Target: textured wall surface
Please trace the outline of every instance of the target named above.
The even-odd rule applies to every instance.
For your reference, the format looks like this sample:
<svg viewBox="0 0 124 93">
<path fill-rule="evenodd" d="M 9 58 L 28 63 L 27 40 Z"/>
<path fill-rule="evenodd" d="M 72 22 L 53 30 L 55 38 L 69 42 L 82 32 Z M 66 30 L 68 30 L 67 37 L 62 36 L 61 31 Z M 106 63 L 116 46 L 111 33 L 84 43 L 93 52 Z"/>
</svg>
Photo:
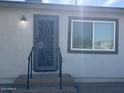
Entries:
<svg viewBox="0 0 124 93">
<path fill-rule="evenodd" d="M 86 12 L 66 11 L 52 10 L 48 9 L 48 10 L 25 8 L 27 9 L 21 8 L 0 7 L 0 83 L 8 82 L 12 82 L 14 78 L 21 74 L 25 74 L 27 71 L 27 57 L 30 51 L 33 44 L 33 14 L 50 15 L 58 15 L 59 17 L 59 43 L 63 58 L 63 72 L 68 73 L 70 73 L 77 81 L 84 80 L 90 81 L 94 80 L 98 81 L 105 80 L 123 80 L 124 74 L 124 61 L 123 63 L 124 57 L 124 43 L 123 41 L 124 37 L 124 33 L 123 28 L 124 28 L 123 24 L 124 20 L 124 16 L 121 14 L 112 13 L 96 12 Z M 117 55 L 99 54 L 81 54 L 69 53 L 67 52 L 68 36 L 68 16 L 72 16 L 93 17 L 98 17 L 115 18 L 119 18 L 119 48 L 119 52 Z M 20 21 L 20 20 L 23 14 L 27 17 L 27 23 L 23 25 Z"/>
</svg>

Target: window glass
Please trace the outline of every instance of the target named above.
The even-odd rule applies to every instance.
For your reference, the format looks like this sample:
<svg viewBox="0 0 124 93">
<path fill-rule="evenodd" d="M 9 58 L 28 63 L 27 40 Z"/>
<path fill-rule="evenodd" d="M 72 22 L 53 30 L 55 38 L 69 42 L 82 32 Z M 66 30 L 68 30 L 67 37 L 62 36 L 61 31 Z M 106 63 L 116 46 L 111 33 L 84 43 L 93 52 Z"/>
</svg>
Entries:
<svg viewBox="0 0 124 93">
<path fill-rule="evenodd" d="M 105 23 L 98 22 L 96 23 L 95 23 L 94 38 L 94 45 L 95 49 L 113 49 L 114 47 L 114 41 L 113 43 L 114 39 L 114 23 L 107 23 L 103 22 Z"/>
<path fill-rule="evenodd" d="M 73 22 L 73 48 L 77 48 L 90 49 L 92 48 L 92 30 L 93 26 L 91 22 L 80 22 L 78 21 L 76 22 L 77 21 Z"/>
</svg>

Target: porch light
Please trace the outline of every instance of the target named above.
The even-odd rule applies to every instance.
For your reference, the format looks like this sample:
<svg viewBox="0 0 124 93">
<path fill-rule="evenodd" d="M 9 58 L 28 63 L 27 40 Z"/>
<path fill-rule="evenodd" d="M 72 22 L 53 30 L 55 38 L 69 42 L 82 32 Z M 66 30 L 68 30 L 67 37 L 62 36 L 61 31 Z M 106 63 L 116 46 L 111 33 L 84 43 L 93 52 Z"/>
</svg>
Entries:
<svg viewBox="0 0 124 93">
<path fill-rule="evenodd" d="M 21 18 L 21 20 L 23 23 L 27 21 L 26 17 L 23 15 Z"/>
<path fill-rule="evenodd" d="M 22 15 L 20 19 L 19 25 L 24 28 L 27 27 L 28 23 L 27 18 L 25 15 Z"/>
</svg>

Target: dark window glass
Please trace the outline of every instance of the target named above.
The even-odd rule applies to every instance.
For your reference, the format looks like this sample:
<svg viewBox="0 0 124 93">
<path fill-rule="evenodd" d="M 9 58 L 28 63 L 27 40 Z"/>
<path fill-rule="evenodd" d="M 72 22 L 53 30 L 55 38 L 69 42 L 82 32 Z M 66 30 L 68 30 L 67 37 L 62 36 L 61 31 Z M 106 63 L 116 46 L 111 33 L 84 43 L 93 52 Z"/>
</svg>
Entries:
<svg viewBox="0 0 124 93">
<path fill-rule="evenodd" d="M 77 48 L 90 49 L 92 48 L 92 32 L 93 26 L 91 22 L 75 22 L 77 21 L 73 22 L 73 48 Z"/>
</svg>

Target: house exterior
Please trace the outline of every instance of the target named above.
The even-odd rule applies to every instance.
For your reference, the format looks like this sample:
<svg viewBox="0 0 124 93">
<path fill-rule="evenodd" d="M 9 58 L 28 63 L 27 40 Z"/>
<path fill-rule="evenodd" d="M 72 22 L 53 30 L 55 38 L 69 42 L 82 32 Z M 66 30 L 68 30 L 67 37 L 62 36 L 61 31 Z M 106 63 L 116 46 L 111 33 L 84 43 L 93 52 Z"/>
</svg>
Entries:
<svg viewBox="0 0 124 93">
<path fill-rule="evenodd" d="M 19 75 L 27 73 L 27 69 L 28 63 L 27 58 L 31 49 L 33 45 L 34 20 L 34 15 L 38 15 L 57 16 L 59 17 L 59 37 L 58 42 L 62 54 L 63 60 L 63 73 L 68 73 L 72 75 L 76 82 L 95 82 L 112 81 L 116 82 L 117 81 L 123 81 L 124 73 L 124 61 L 123 63 L 124 57 L 124 45 L 123 41 L 124 37 L 123 38 L 124 30 L 123 32 L 124 26 L 123 27 L 124 17 L 124 9 L 122 8 L 95 7 L 79 6 L 64 5 L 46 4 L 20 3 L 0 2 L 0 83 L 12 83 Z M 79 38 L 81 33 L 86 33 L 83 39 L 87 39 L 89 36 L 86 46 L 82 46 L 81 42 Z M 27 20 L 25 24 L 22 24 L 20 20 L 23 14 Z M 101 37 L 105 38 L 108 37 L 107 41 L 101 39 L 100 45 L 97 41 Z M 88 28 L 88 32 L 86 34 L 87 28 L 81 26 L 81 24 L 85 24 Z M 93 35 L 93 31 L 99 34 Z M 78 36 L 77 40 L 73 38 Z M 94 40 L 92 40 L 92 36 L 94 36 Z M 83 44 L 86 43 L 82 40 Z M 81 31 L 82 28 L 84 32 Z M 104 33 L 104 28 L 106 33 Z M 77 30 L 79 32 L 74 32 Z M 103 32 L 98 32 L 100 30 Z M 97 38 L 96 40 L 95 42 L 95 38 Z M 33 72 L 36 73 L 38 72 Z"/>
</svg>

